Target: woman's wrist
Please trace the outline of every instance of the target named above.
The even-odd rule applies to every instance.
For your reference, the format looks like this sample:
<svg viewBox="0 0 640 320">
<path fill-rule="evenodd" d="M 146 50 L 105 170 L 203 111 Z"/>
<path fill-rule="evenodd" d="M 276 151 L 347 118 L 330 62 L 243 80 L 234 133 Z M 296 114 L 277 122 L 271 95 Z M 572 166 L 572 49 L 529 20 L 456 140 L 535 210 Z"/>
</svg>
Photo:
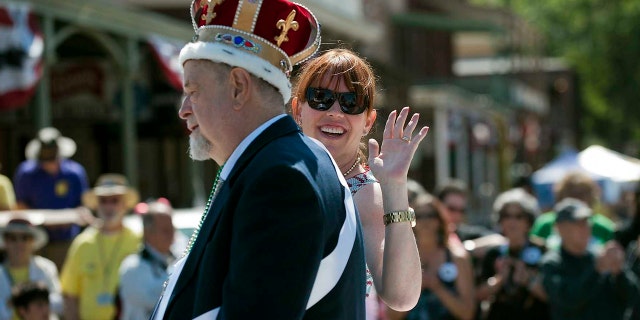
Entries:
<svg viewBox="0 0 640 320">
<path fill-rule="evenodd" d="M 390 189 L 401 188 L 407 188 L 407 184 L 408 182 L 406 176 L 401 178 L 395 179 L 383 180 L 379 180 L 380 187 L 384 190 Z"/>
<path fill-rule="evenodd" d="M 394 211 L 398 211 L 407 210 L 409 206 L 408 199 L 408 193 L 406 184 L 393 185 L 389 184 L 387 185 L 380 185 L 381 189 L 384 211 L 386 213 Z"/>
</svg>

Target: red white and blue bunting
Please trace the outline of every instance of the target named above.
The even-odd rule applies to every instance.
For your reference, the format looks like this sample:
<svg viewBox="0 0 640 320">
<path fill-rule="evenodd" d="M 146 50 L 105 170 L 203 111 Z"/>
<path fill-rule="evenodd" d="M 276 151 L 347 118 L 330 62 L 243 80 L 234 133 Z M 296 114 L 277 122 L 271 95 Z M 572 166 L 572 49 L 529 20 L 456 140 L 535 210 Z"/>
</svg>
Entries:
<svg viewBox="0 0 640 320">
<path fill-rule="evenodd" d="M 170 85 L 178 91 L 182 93 L 182 77 L 183 69 L 178 60 L 180 51 L 186 43 L 177 41 L 159 36 L 155 35 L 149 37 L 147 40 L 151 47 L 154 56 L 158 62 L 162 70 L 162 71 Z"/>
<path fill-rule="evenodd" d="M 0 3 L 0 111 L 13 109 L 25 106 L 34 94 L 36 86 L 42 75 L 44 43 L 43 37 L 37 23 L 37 19 L 26 3 Z"/>
</svg>

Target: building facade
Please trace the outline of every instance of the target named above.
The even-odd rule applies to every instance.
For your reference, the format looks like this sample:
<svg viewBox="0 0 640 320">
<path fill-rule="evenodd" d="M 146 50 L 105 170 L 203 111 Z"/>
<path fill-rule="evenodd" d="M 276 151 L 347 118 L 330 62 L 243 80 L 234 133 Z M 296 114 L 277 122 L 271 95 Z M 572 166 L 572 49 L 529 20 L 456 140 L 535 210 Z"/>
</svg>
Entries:
<svg viewBox="0 0 640 320">
<path fill-rule="evenodd" d="M 560 141 L 575 142 L 575 125 L 554 110 L 572 111 L 576 102 L 573 74 L 560 62 L 539 56 L 543 42 L 532 27 L 507 10 L 476 7 L 460 0 L 304 0 L 299 2 L 313 10 L 323 27 L 323 49 L 339 46 L 352 48 L 371 62 L 380 78 L 379 118 L 384 119 L 391 110 L 409 105 L 422 114 L 421 123 L 432 129 L 412 163 L 410 175 L 430 190 L 450 178 L 459 178 L 469 184 L 476 207 L 482 212 L 478 219 L 483 220 L 496 193 L 510 186 L 515 177 L 537 168 L 550 158 L 553 147 Z M 79 150 L 74 158 L 84 164 L 92 181 L 102 172 L 121 172 L 127 174 L 140 191 L 143 198 L 165 196 L 178 206 L 202 205 L 216 168 L 214 162 L 196 163 L 187 158 L 188 134 L 177 115 L 181 93 L 153 43 L 153 36 L 159 36 L 179 47 L 193 36 L 186 2 L 173 0 L 120 0 L 111 2 L 70 0 L 28 0 L 38 18 L 45 38 L 44 73 L 33 99 L 24 108 L 0 112 L 0 161 L 4 166 L 3 173 L 10 175 L 23 158 L 23 148 L 39 127 L 53 125 L 78 142 Z M 380 140 L 383 123 L 381 119 L 373 135 Z"/>
</svg>

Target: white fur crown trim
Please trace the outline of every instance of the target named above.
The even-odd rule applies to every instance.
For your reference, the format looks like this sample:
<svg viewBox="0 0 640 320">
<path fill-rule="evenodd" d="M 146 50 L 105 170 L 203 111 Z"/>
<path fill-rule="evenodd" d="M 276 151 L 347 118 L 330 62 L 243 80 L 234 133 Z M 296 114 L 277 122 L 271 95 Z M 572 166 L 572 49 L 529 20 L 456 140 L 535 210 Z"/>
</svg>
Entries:
<svg viewBox="0 0 640 320">
<path fill-rule="evenodd" d="M 197 41 L 189 43 L 183 47 L 178 58 L 181 66 L 188 60 L 195 59 L 202 59 L 227 64 L 231 66 L 238 67 L 245 69 L 254 75 L 266 81 L 276 87 L 283 97 L 285 103 L 287 103 L 291 97 L 292 86 L 286 75 L 280 70 L 265 60 L 251 53 L 245 52 L 245 50 L 237 48 L 221 43 Z"/>
</svg>

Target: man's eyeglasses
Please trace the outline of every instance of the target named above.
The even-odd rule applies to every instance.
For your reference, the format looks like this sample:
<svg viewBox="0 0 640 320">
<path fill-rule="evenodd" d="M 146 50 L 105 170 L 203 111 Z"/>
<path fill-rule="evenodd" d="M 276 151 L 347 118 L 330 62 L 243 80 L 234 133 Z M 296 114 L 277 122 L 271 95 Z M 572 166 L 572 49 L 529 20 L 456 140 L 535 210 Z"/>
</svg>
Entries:
<svg viewBox="0 0 640 320">
<path fill-rule="evenodd" d="M 337 100 L 342 111 L 346 114 L 355 115 L 363 113 L 367 108 L 367 101 L 366 97 L 360 106 L 357 102 L 358 98 L 356 92 L 335 92 L 331 90 L 322 88 L 308 87 L 306 91 L 306 99 L 309 106 L 313 109 L 321 111 L 325 111 L 330 109 L 336 100 Z"/>
<path fill-rule="evenodd" d="M 30 234 L 17 234 L 6 233 L 4 236 L 5 241 L 14 242 L 20 241 L 24 242 L 29 241 L 33 239 L 33 236 Z"/>
</svg>

